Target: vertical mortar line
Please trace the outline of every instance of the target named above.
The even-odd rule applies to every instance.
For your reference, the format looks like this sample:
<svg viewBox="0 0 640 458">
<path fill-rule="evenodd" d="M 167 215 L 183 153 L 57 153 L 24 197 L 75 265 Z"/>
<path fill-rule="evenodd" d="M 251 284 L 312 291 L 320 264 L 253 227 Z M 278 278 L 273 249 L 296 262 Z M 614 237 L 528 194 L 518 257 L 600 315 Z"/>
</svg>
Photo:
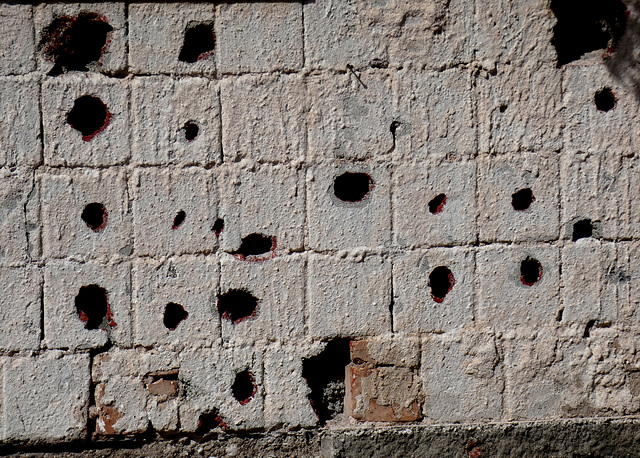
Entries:
<svg viewBox="0 0 640 458">
<path fill-rule="evenodd" d="M 224 164 L 224 149 L 223 147 L 224 141 L 223 134 L 224 136 L 223 127 L 223 110 L 221 90 L 222 84 L 222 79 L 218 79 L 217 90 L 218 100 L 219 120 L 218 124 L 219 140 L 220 153 L 219 156 L 220 164 Z M 216 74 L 217 77 L 217 71 Z"/>
<path fill-rule="evenodd" d="M 475 168 L 475 184 L 474 188 L 475 208 L 475 212 L 474 216 L 475 222 L 475 240 L 471 247 L 473 267 L 472 274 L 473 272 L 472 316 L 475 322 L 477 315 L 479 295 L 479 279 L 477 275 L 477 255 L 480 244 L 479 229 L 479 215 L 480 211 L 479 204 L 479 160 L 480 154 L 478 153 L 479 147 L 479 141 L 480 121 L 478 113 L 478 102 L 477 85 L 478 69 L 474 70 L 474 65 L 469 68 L 469 95 L 470 99 L 472 123 L 475 127 L 475 152 L 472 156 Z"/>
<path fill-rule="evenodd" d="M 564 124 L 561 133 L 560 150 L 558 153 L 557 169 L 558 173 L 558 219 L 558 236 L 559 264 L 559 281 L 558 294 L 559 310 L 555 313 L 565 309 L 564 296 L 564 276 L 566 272 L 563 268 L 563 256 L 566 239 L 563 235 L 563 228 L 566 223 L 562 220 L 564 211 L 563 200 L 564 191 L 563 184 L 563 157 L 565 141 Z M 561 67 L 560 72 L 561 108 L 566 113 L 565 98 L 566 94 L 564 89 L 565 79 L 565 69 Z M 566 120 L 563 122 L 566 124 Z"/>
<path fill-rule="evenodd" d="M 302 69 L 304 70 L 306 66 L 306 40 L 305 19 L 305 14 L 304 16 L 305 9 L 305 5 L 307 4 L 306 0 L 301 0 L 301 4 L 302 38 Z"/>
<path fill-rule="evenodd" d="M 395 303 L 394 292 L 394 260 L 395 262 L 394 253 L 394 242 L 395 238 L 394 233 L 394 219 L 395 215 L 394 202 L 394 191 L 395 165 L 392 160 L 392 164 L 389 168 L 390 186 L 389 185 L 390 213 L 389 217 L 390 233 L 390 244 L 391 248 L 389 251 L 390 275 L 390 298 L 389 307 L 391 331 L 393 333 L 395 332 L 394 323 L 394 307 Z M 394 135 L 394 147 L 395 145 L 395 133 Z"/>
</svg>

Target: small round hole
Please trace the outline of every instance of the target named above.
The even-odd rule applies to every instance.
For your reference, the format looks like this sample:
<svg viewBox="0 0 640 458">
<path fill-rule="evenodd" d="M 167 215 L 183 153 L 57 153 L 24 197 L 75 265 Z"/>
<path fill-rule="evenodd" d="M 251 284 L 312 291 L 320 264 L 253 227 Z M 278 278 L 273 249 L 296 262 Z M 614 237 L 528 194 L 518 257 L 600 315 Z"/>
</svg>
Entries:
<svg viewBox="0 0 640 458">
<path fill-rule="evenodd" d="M 218 218 L 214 223 L 213 227 L 212 225 L 212 230 L 218 238 L 220 236 L 224 229 L 224 221 L 222 218 Z"/>
<path fill-rule="evenodd" d="M 527 210 L 530 206 L 535 200 L 532 190 L 529 188 L 525 188 L 519 190 L 512 194 L 512 205 L 514 210 L 521 211 Z"/>
<path fill-rule="evenodd" d="M 505 104 L 501 104 L 499 108 L 499 110 L 502 114 L 503 113 L 507 110 L 508 106 Z"/>
<path fill-rule="evenodd" d="M 429 274 L 429 285 L 431 288 L 431 295 L 434 301 L 438 303 L 442 303 L 455 284 L 455 279 L 453 274 L 450 269 L 444 266 L 438 266 Z"/>
<path fill-rule="evenodd" d="M 189 314 L 184 309 L 182 305 L 175 303 L 171 302 L 166 305 L 163 319 L 163 323 L 166 328 L 171 331 L 175 330 L 180 323 L 184 320 L 187 319 Z"/>
<path fill-rule="evenodd" d="M 589 238 L 593 236 L 593 225 L 591 219 L 582 219 L 574 223 L 573 227 L 572 240 L 576 241 L 582 238 Z"/>
<path fill-rule="evenodd" d="M 248 292 L 244 290 L 232 289 L 218 296 L 218 302 L 217 306 L 219 314 L 225 319 L 237 324 L 245 320 L 256 316 L 258 311 L 258 299 Z"/>
<path fill-rule="evenodd" d="M 595 93 L 594 99 L 595 103 L 598 110 L 603 112 L 607 112 L 615 108 L 617 103 L 617 99 L 611 89 L 606 87 Z"/>
<path fill-rule="evenodd" d="M 531 286 L 535 285 L 540 280 L 542 276 L 543 270 L 541 263 L 537 260 L 528 256 L 526 259 L 521 262 L 520 270 L 521 274 L 521 280 L 524 285 Z"/>
<path fill-rule="evenodd" d="M 346 202 L 358 202 L 364 200 L 373 188 L 373 180 L 368 174 L 363 173 L 346 172 L 335 178 L 334 185 L 334 194 L 339 199 Z"/>
<path fill-rule="evenodd" d="M 81 287 L 78 294 L 75 298 L 75 306 L 79 318 L 84 324 L 86 330 L 106 329 L 109 327 L 115 327 L 116 325 L 113 319 L 108 299 L 108 294 L 105 288 L 100 287 L 96 284 L 91 284 Z"/>
<path fill-rule="evenodd" d="M 188 122 L 183 126 L 184 131 L 185 139 L 189 142 L 193 141 L 197 136 L 199 132 L 199 128 L 197 124 L 193 122 Z"/>
<path fill-rule="evenodd" d="M 232 388 L 232 393 L 234 398 L 242 405 L 248 404 L 257 392 L 257 387 L 254 376 L 249 370 L 244 370 L 238 373 L 237 372 Z"/>
<path fill-rule="evenodd" d="M 445 194 L 439 194 L 430 201 L 428 205 L 430 213 L 434 214 L 438 214 L 441 213 L 444 208 L 445 204 L 446 204 L 447 198 Z"/>
<path fill-rule="evenodd" d="M 181 226 L 185 220 L 186 216 L 186 214 L 184 211 L 180 210 L 175 217 L 172 225 L 172 229 L 174 230 Z"/>
<path fill-rule="evenodd" d="M 84 141 L 90 141 L 100 132 L 106 128 L 109 123 L 111 116 L 105 104 L 98 98 L 93 96 L 85 95 L 75 100 L 74 105 L 67 115 L 67 123 L 73 128 L 80 132 Z"/>
<path fill-rule="evenodd" d="M 108 218 L 107 212 L 103 204 L 94 202 L 86 205 L 81 215 L 82 220 L 84 221 L 89 228 L 95 232 L 98 232 L 106 227 Z"/>
</svg>

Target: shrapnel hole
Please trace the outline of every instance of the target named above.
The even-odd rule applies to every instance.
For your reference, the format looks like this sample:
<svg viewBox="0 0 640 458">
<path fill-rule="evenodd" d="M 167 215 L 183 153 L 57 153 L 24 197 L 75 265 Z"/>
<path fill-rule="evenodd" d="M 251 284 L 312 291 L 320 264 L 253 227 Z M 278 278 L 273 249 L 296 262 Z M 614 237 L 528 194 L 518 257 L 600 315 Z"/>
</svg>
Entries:
<svg viewBox="0 0 640 458">
<path fill-rule="evenodd" d="M 96 284 L 89 284 L 81 287 L 78 294 L 75 298 L 75 306 L 79 318 L 85 325 L 85 329 L 89 330 L 104 329 L 116 326 L 112 316 L 109 304 L 107 290 Z"/>
<path fill-rule="evenodd" d="M 337 198 L 346 202 L 358 202 L 365 199 L 373 188 L 373 180 L 368 174 L 356 172 L 346 172 L 335 178 L 334 185 L 334 193 Z"/>
<path fill-rule="evenodd" d="M 434 301 L 438 303 L 442 303 L 455 284 L 455 279 L 453 274 L 450 269 L 444 266 L 438 266 L 429 274 L 429 285 L 431 288 L 431 295 Z"/>
<path fill-rule="evenodd" d="M 517 211 L 522 211 L 527 210 L 530 206 L 535 200 L 532 190 L 529 188 L 524 188 L 519 190 L 512 194 L 512 207 Z"/>
<path fill-rule="evenodd" d="M 94 202 L 86 205 L 81 215 L 81 219 L 85 222 L 88 227 L 95 232 L 98 232 L 106 227 L 108 218 L 107 212 L 103 204 Z"/>
<path fill-rule="evenodd" d="M 196 431 L 195 430 L 196 434 L 202 436 L 206 435 L 215 429 L 219 427 L 226 430 L 227 425 L 224 421 L 221 415 L 217 409 L 212 409 L 214 410 L 207 411 L 200 414 Z"/>
<path fill-rule="evenodd" d="M 247 291 L 239 289 L 232 289 L 224 293 L 218 295 L 217 309 L 222 318 L 231 321 L 234 325 L 257 315 L 258 309 L 258 299 Z"/>
<path fill-rule="evenodd" d="M 230 254 L 232 254 L 243 259 L 249 256 L 256 256 L 267 253 L 275 249 L 276 244 L 275 237 L 271 237 L 256 233 L 252 233 L 242 238 L 240 248 Z"/>
<path fill-rule="evenodd" d="M 166 328 L 171 331 L 175 330 L 180 323 L 184 320 L 188 318 L 188 312 L 184 310 L 184 307 L 177 303 L 171 302 L 166 305 L 163 319 L 163 323 Z"/>
<path fill-rule="evenodd" d="M 576 241 L 582 238 L 589 238 L 593 236 L 593 225 L 591 219 L 581 219 L 574 223 L 573 227 L 572 238 L 573 241 Z"/>
<path fill-rule="evenodd" d="M 190 122 L 185 123 L 184 128 L 183 126 L 184 131 L 185 139 L 189 142 L 193 141 L 197 136 L 199 132 L 199 126 L 195 123 L 190 121 Z"/>
<path fill-rule="evenodd" d="M 237 373 L 232 388 L 232 393 L 235 399 L 242 405 L 248 404 L 257 392 L 257 388 L 258 388 L 253 375 L 248 369 L 242 371 Z"/>
<path fill-rule="evenodd" d="M 430 201 L 428 205 L 430 213 L 434 214 L 438 214 L 441 213 L 444 208 L 445 204 L 446 204 L 447 198 L 445 194 L 439 194 Z"/>
<path fill-rule="evenodd" d="M 184 222 L 186 218 L 186 213 L 182 210 L 180 210 L 176 215 L 173 222 L 172 227 L 173 230 L 177 229 Z"/>
<path fill-rule="evenodd" d="M 90 141 L 100 132 L 106 128 L 110 121 L 111 116 L 105 104 L 97 97 L 89 95 L 84 95 L 75 100 L 74 105 L 67 115 L 66 120 L 69 125 L 81 133 L 84 141 Z"/>
<path fill-rule="evenodd" d="M 185 30 L 184 41 L 178 57 L 180 61 L 188 63 L 195 63 L 205 55 L 215 49 L 215 35 L 213 31 L 213 25 L 208 23 L 201 23 L 189 27 Z"/>
<path fill-rule="evenodd" d="M 594 101 L 598 110 L 603 112 L 607 112 L 615 108 L 617 104 L 617 99 L 611 89 L 607 87 L 604 87 L 597 92 L 594 96 Z"/>
<path fill-rule="evenodd" d="M 528 256 L 525 260 L 521 261 L 520 271 L 521 273 L 521 280 L 523 284 L 528 286 L 532 286 L 538 282 L 542 278 L 543 269 L 541 263 L 537 260 Z"/>
<path fill-rule="evenodd" d="M 224 229 L 224 220 L 221 218 L 217 218 L 212 227 L 212 230 L 218 238 L 221 235 Z"/>
</svg>

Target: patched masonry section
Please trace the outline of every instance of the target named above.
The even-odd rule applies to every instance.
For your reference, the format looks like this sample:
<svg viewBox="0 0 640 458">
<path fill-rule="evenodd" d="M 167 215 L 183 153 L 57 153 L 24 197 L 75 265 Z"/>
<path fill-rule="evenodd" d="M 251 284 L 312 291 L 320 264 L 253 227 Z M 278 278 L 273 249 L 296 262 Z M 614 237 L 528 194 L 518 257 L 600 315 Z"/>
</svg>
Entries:
<svg viewBox="0 0 640 458">
<path fill-rule="evenodd" d="M 629 0 L 557 0 L 291 1 L 179 3 L 80 3 L 0 4 L 0 292 L 0 442 L 14 444 L 189 437 L 199 441 L 227 433 L 389 424 L 490 423 L 639 415 L 640 411 L 640 141 L 639 9 Z M 460 452 L 473 457 L 480 445 L 470 442 Z"/>
</svg>

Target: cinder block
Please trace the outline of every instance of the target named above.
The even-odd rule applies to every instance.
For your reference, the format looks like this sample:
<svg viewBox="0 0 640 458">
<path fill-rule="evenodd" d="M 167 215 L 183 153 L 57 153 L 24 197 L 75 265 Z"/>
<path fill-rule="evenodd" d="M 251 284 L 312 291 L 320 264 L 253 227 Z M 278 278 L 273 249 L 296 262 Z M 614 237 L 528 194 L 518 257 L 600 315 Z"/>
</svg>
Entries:
<svg viewBox="0 0 640 458">
<path fill-rule="evenodd" d="M 47 348 L 60 348 L 81 349 L 102 347 L 109 341 L 120 347 L 131 347 L 131 298 L 130 263 L 124 262 L 117 264 L 103 265 L 92 262 L 79 263 L 61 260 L 47 261 L 44 274 L 45 281 L 44 292 L 44 318 L 45 324 L 44 335 Z"/>
<path fill-rule="evenodd" d="M 195 430 L 204 413 L 217 413 L 225 428 L 232 430 L 252 430 L 264 427 L 264 408 L 263 353 L 254 347 L 234 347 L 212 350 L 204 349 L 183 354 L 180 370 L 180 380 L 189 387 L 189 399 L 180 406 L 180 417 L 183 431 Z M 238 374 L 246 374 L 238 379 Z"/>
<path fill-rule="evenodd" d="M 303 41 L 302 2 L 260 2 L 258 3 L 222 3 L 218 5 L 218 57 L 220 72 L 225 73 L 237 73 L 283 71 L 288 72 L 300 69 L 303 65 Z"/>
<path fill-rule="evenodd" d="M 122 164 L 128 161 L 130 152 L 129 88 L 127 80 L 114 79 L 96 75 L 76 75 L 63 76 L 45 81 L 42 88 L 43 122 L 46 165 L 55 166 L 105 166 Z"/>
<path fill-rule="evenodd" d="M 479 281 L 479 292 L 476 321 L 487 325 L 496 330 L 509 331 L 519 327 L 529 328 L 533 326 L 541 328 L 555 325 L 560 307 L 559 295 L 560 283 L 560 272 L 559 249 L 551 245 L 522 244 L 522 245 L 491 245 L 479 248 L 477 252 L 477 274 Z"/>
<path fill-rule="evenodd" d="M 220 104 L 217 84 L 205 78 L 186 78 L 176 79 L 165 77 L 139 77 L 132 80 L 132 158 L 135 163 L 143 165 L 163 165 L 172 164 L 209 166 L 220 162 L 221 156 Z"/>
<path fill-rule="evenodd" d="M 224 221 L 224 228 L 221 235 L 221 247 L 228 252 L 234 252 L 240 249 L 241 239 L 253 233 L 261 234 L 268 237 L 275 237 L 275 254 L 285 254 L 289 251 L 301 251 L 304 245 L 305 221 L 305 195 L 303 179 L 303 172 L 286 166 L 256 166 L 242 163 L 237 165 L 226 166 L 218 170 L 218 180 L 221 192 L 220 216 Z"/>
<path fill-rule="evenodd" d="M 567 120 L 564 132 L 564 145 L 566 153 L 584 152 L 589 153 L 629 153 L 635 151 L 640 144 L 640 137 L 636 128 L 639 105 L 637 95 L 632 86 L 617 78 L 605 64 L 584 66 L 572 65 L 567 66 L 563 80 L 564 102 Z"/>
<path fill-rule="evenodd" d="M 217 216 L 217 204 L 218 200 L 215 177 L 212 171 L 195 168 L 172 169 L 166 168 L 148 168 L 135 171 L 131 185 L 133 200 L 135 251 L 137 255 L 163 256 L 182 254 L 209 253 L 215 250 L 217 243 L 212 227 Z"/>
<path fill-rule="evenodd" d="M 107 3 L 53 3 L 41 4 L 35 7 L 35 28 L 39 43 L 38 56 L 38 70 L 48 73 L 55 68 L 55 62 L 51 58 L 46 56 L 43 52 L 48 42 L 46 30 L 56 18 L 66 19 L 66 24 L 77 19 L 79 14 L 86 13 L 95 14 L 96 19 L 106 22 L 112 30 L 107 32 L 105 43 L 97 62 L 91 62 L 85 67 L 91 71 L 99 71 L 109 74 L 115 74 L 125 71 L 127 64 L 127 24 L 126 7 L 124 2 L 111 2 Z M 67 43 L 72 41 L 70 37 L 61 33 L 60 29 L 52 30 L 53 39 L 66 39 Z M 73 38 L 74 42 L 81 42 L 88 39 L 81 35 Z M 85 33 L 89 26 L 80 29 Z"/>
<path fill-rule="evenodd" d="M 147 347 L 169 345 L 173 348 L 202 345 L 213 346 L 220 337 L 220 324 L 215 305 L 215 293 L 218 289 L 218 265 L 216 257 L 193 256 L 171 257 L 165 261 L 146 258 L 136 259 L 133 263 L 132 281 L 134 290 L 132 303 L 134 312 L 135 334 L 134 343 Z"/>
<path fill-rule="evenodd" d="M 33 350 L 38 349 L 40 345 L 40 332 L 42 281 L 42 274 L 40 270 L 32 265 L 19 268 L 0 268 L 0 276 L 3 280 L 0 286 L 0 292 L 2 299 L 0 303 L 0 349 L 8 351 Z"/>
<path fill-rule="evenodd" d="M 421 374 L 423 390 L 425 396 L 424 407 L 424 415 L 427 422 L 441 423 L 485 421 L 499 419 L 502 413 L 502 409 L 504 382 L 499 352 L 493 335 L 461 328 L 449 333 L 428 336 L 422 339 L 422 355 Z"/>
<path fill-rule="evenodd" d="M 248 75 L 226 78 L 221 82 L 222 129 L 225 134 L 223 148 L 226 161 L 238 161 L 245 158 L 249 158 L 259 162 L 268 162 L 272 163 L 304 160 L 306 153 L 306 134 L 308 111 L 306 96 L 306 86 L 303 79 L 297 74 L 281 74 L 277 75 Z"/>
<path fill-rule="evenodd" d="M 407 69 L 396 73 L 395 79 L 394 102 L 400 105 L 393 119 L 398 123 L 396 130 L 396 142 L 393 156 L 396 161 L 411 162 L 473 155 L 477 154 L 477 117 L 470 92 L 472 81 L 469 70 L 455 68 L 434 72 Z"/>
<path fill-rule="evenodd" d="M 366 2 L 350 0 L 339 2 L 318 1 L 304 4 L 305 30 L 305 61 L 313 68 L 344 69 L 348 63 L 360 68 L 367 66 L 380 67 L 405 65 L 407 61 L 431 68 L 442 68 L 469 61 L 473 58 L 469 38 L 474 6 L 468 2 L 455 0 L 451 1 L 439 0 L 402 2 L 398 0 Z"/>
<path fill-rule="evenodd" d="M 391 331 L 391 315 L 390 311 L 391 295 L 391 264 L 380 256 L 357 256 L 353 258 L 342 258 L 312 254 L 309 259 L 307 328 L 312 338 L 322 339 L 332 337 L 354 337 L 381 334 Z"/>
<path fill-rule="evenodd" d="M 47 352 L 39 356 L 5 358 L 3 368 L 3 438 L 7 441 L 42 441 L 46 442 L 79 440 L 84 438 L 86 434 L 90 376 L 90 359 L 88 354 L 63 355 L 58 352 Z"/>
<path fill-rule="evenodd" d="M 334 166 L 321 166 L 310 168 L 307 174 L 307 184 L 309 220 L 309 246 L 315 250 L 336 250 L 360 247 L 388 247 L 391 243 L 391 179 L 389 168 L 381 165 L 376 167 L 362 164 L 338 164 Z"/>
<path fill-rule="evenodd" d="M 593 326 L 609 325 L 617 321 L 616 291 L 619 280 L 616 275 L 616 246 L 612 243 L 604 243 L 591 239 L 581 239 L 565 246 L 562 251 L 562 266 L 563 300 L 564 311 L 562 315 L 562 322 L 568 325 L 577 325 L 580 334 L 588 335 L 588 330 Z"/>
<path fill-rule="evenodd" d="M 505 390 L 504 394 L 505 420 L 535 420 L 587 416 L 592 416 L 596 413 L 590 405 L 590 379 L 587 366 L 587 360 L 590 354 L 587 341 L 581 337 L 573 339 L 559 339 L 551 334 L 527 339 L 522 336 L 504 341 Z"/>
<path fill-rule="evenodd" d="M 394 298 L 393 311 L 395 331 L 412 333 L 421 332 L 442 332 L 452 330 L 471 323 L 474 319 L 474 293 L 475 261 L 474 252 L 465 248 L 438 248 L 398 254 L 393 260 L 393 288 Z"/>
<path fill-rule="evenodd" d="M 394 169 L 393 176 L 394 241 L 396 245 L 405 247 L 444 246 L 471 244 L 477 240 L 476 217 L 477 212 L 476 197 L 476 163 L 468 161 L 446 162 L 431 161 L 414 164 L 399 165 Z"/>
<path fill-rule="evenodd" d="M 472 34 L 470 38 L 473 44 L 476 60 L 485 63 L 491 63 L 495 62 L 520 65 L 533 62 L 555 64 L 556 60 L 556 53 L 552 43 L 553 35 L 553 27 L 558 22 L 546 0 L 492 0 L 481 2 L 475 5 L 475 14 Z"/>
<path fill-rule="evenodd" d="M 222 336 L 225 341 L 230 341 L 235 344 L 244 344 L 261 340 L 281 339 L 295 341 L 303 338 L 304 331 L 306 260 L 304 256 L 296 254 L 264 261 L 242 262 L 229 255 L 221 256 L 221 271 L 220 290 L 222 294 L 230 290 L 240 290 L 248 292 L 259 300 L 255 313 L 245 319 L 233 321 L 222 317 Z"/>
<path fill-rule="evenodd" d="M 495 69 L 490 69 L 476 79 L 478 104 L 479 152 L 508 153 L 538 151 L 559 151 L 562 147 L 565 118 L 562 96 L 562 73 L 554 66 L 533 62 L 521 65 L 497 65 Z"/>
<path fill-rule="evenodd" d="M 42 189 L 42 217 L 43 249 L 45 258 L 71 258 L 81 261 L 98 258 L 102 260 L 110 258 L 119 259 L 128 258 L 133 251 L 132 228 L 132 218 L 128 196 L 126 172 L 118 168 L 103 170 L 89 169 L 69 170 L 42 174 L 40 178 Z"/>
<path fill-rule="evenodd" d="M 484 157 L 479 162 L 478 179 L 479 217 L 478 221 L 480 240 L 484 242 L 517 241 L 548 241 L 557 239 L 559 235 L 559 179 L 560 173 L 558 159 L 556 153 L 524 153 L 519 155 L 496 156 Z"/>
<path fill-rule="evenodd" d="M 265 396 L 264 405 L 265 427 L 270 428 L 285 425 L 289 427 L 312 427 L 316 425 L 318 420 L 308 397 L 310 390 L 307 382 L 302 376 L 302 359 L 310 354 L 306 347 L 298 344 L 292 345 L 283 345 L 277 342 L 266 348 L 264 360 L 264 382 Z"/>
<path fill-rule="evenodd" d="M 5 75 L 11 75 L 27 73 L 35 69 L 35 50 L 33 16 L 33 5 L 4 4 L 0 6 L 0 22 L 3 32 L 0 47 L 0 74 Z"/>
<path fill-rule="evenodd" d="M 355 71 L 342 74 L 330 74 L 326 73 L 310 76 L 307 81 L 309 106 L 308 127 L 308 158 L 311 163 L 329 159 L 390 159 L 394 146 L 394 137 L 392 131 L 392 124 L 395 119 L 393 81 L 389 71 Z"/>
<path fill-rule="evenodd" d="M 213 29 L 215 18 L 215 5 L 204 3 L 195 4 L 177 3 L 136 3 L 129 5 L 130 43 L 129 62 L 130 72 L 141 74 L 216 74 L 215 48 L 219 46 L 220 38 L 213 35 L 213 49 L 209 49 L 212 43 L 204 40 L 205 33 Z M 202 26 L 202 37 L 198 33 L 199 29 L 195 29 L 194 44 L 186 32 L 200 25 Z"/>
<path fill-rule="evenodd" d="M 40 95 L 40 88 L 36 78 L 29 76 L 23 77 L 0 77 L 0 108 L 4 114 L 0 120 L 0 166 L 36 166 L 42 162 L 42 152 L 39 99 Z"/>
<path fill-rule="evenodd" d="M 17 169 L 0 168 L 0 229 L 0 266 L 23 266 L 26 262 L 40 258 L 40 234 L 38 214 L 40 205 L 38 192 L 33 175 L 31 170 L 21 168 Z"/>
</svg>

